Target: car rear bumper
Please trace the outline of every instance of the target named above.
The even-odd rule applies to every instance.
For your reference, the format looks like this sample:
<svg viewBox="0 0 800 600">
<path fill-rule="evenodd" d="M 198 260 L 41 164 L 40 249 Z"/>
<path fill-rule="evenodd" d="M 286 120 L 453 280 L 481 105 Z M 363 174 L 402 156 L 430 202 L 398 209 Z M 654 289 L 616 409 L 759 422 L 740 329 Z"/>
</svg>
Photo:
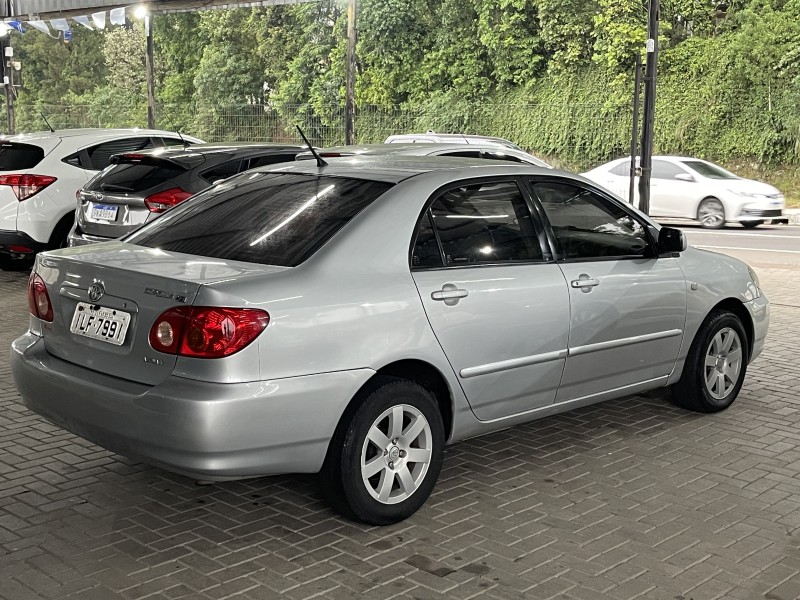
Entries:
<svg viewBox="0 0 800 600">
<path fill-rule="evenodd" d="M 159 385 L 149 386 L 109 376 L 66 362 L 47 353 L 43 339 L 28 332 L 14 342 L 11 349 L 12 372 L 24 405 L 57 425 L 110 450 L 181 474 L 204 479 L 232 479 L 274 474 L 319 471 L 335 428 L 349 401 L 374 372 L 364 369 L 248 383 L 226 384 L 203 382 L 171 376 Z"/>
<path fill-rule="evenodd" d="M 115 238 L 109 238 L 98 236 L 93 236 L 80 232 L 75 228 L 73 228 L 68 235 L 68 246 L 70 247 L 81 246 L 109 241 Z"/>
<path fill-rule="evenodd" d="M 0 230 L 0 254 L 13 256 L 19 258 L 23 258 L 27 256 L 32 256 L 36 253 L 45 249 L 47 244 L 35 240 L 25 233 L 17 231 L 4 231 Z"/>
</svg>

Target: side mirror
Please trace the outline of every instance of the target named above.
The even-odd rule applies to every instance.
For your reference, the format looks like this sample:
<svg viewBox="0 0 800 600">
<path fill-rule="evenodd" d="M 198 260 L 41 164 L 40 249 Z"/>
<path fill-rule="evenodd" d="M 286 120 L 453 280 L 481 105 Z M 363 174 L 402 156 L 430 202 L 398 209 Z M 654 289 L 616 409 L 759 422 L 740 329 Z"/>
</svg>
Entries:
<svg viewBox="0 0 800 600">
<path fill-rule="evenodd" d="M 666 255 L 678 253 L 685 251 L 687 247 L 687 241 L 683 232 L 679 229 L 667 227 L 662 227 L 659 232 L 658 239 L 658 247 L 659 255 Z"/>
<path fill-rule="evenodd" d="M 674 176 L 675 179 L 687 182 L 694 182 L 695 178 L 690 174 L 686 173 L 679 173 Z"/>
</svg>

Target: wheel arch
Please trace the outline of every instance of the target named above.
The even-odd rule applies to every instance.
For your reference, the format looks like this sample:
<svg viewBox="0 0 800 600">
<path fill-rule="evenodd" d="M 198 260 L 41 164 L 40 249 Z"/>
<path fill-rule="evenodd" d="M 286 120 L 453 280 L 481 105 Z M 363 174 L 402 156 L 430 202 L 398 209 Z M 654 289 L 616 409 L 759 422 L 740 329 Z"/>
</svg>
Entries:
<svg viewBox="0 0 800 600">
<path fill-rule="evenodd" d="M 48 249 L 52 249 L 55 248 L 54 244 L 58 241 L 57 237 L 65 231 L 67 236 L 75 221 L 75 209 L 67 212 L 57 220 L 48 240 L 47 245 Z"/>
<path fill-rule="evenodd" d="M 748 363 L 752 354 L 755 337 L 755 329 L 752 317 L 742 301 L 736 298 L 731 297 L 721 301 L 714 306 L 708 314 L 716 310 L 726 310 L 736 315 L 742 323 L 747 337 L 748 357 Z M 706 314 L 706 319 L 709 317 Z"/>
<path fill-rule="evenodd" d="M 334 437 L 340 432 L 342 424 L 348 422 L 363 401 L 367 394 L 387 379 L 402 379 L 415 382 L 433 394 L 442 416 L 445 432 L 445 439 L 449 440 L 452 434 L 454 410 L 454 398 L 449 385 L 445 377 L 438 368 L 425 361 L 417 359 L 403 359 L 389 363 L 377 370 L 373 376 L 365 382 L 353 396 L 342 414 L 336 429 L 337 433 Z"/>
</svg>

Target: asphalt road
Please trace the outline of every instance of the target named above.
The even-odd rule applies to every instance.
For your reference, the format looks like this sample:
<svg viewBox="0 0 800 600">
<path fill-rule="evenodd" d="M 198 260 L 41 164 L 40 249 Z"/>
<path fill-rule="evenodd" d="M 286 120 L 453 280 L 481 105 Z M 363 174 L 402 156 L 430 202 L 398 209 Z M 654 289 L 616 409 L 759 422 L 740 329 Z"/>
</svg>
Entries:
<svg viewBox="0 0 800 600">
<path fill-rule="evenodd" d="M 755 229 L 745 229 L 735 224 L 725 229 L 709 231 L 697 226 L 680 226 L 686 234 L 690 245 L 730 255 L 745 261 L 753 266 L 783 268 L 800 267 L 800 226 L 774 225 L 760 226 Z"/>
</svg>

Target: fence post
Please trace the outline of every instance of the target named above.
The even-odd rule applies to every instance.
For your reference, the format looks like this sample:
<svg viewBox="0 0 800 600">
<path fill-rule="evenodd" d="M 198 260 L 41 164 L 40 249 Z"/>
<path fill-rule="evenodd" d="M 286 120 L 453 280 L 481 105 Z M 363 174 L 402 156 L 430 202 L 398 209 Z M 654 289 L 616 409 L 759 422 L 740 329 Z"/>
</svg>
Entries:
<svg viewBox="0 0 800 600">
<path fill-rule="evenodd" d="M 347 39 L 346 58 L 346 87 L 345 110 L 345 144 L 348 145 L 354 144 L 355 106 L 355 83 L 356 59 L 355 55 L 356 45 L 356 0 L 348 0 L 348 7 Z"/>
</svg>

